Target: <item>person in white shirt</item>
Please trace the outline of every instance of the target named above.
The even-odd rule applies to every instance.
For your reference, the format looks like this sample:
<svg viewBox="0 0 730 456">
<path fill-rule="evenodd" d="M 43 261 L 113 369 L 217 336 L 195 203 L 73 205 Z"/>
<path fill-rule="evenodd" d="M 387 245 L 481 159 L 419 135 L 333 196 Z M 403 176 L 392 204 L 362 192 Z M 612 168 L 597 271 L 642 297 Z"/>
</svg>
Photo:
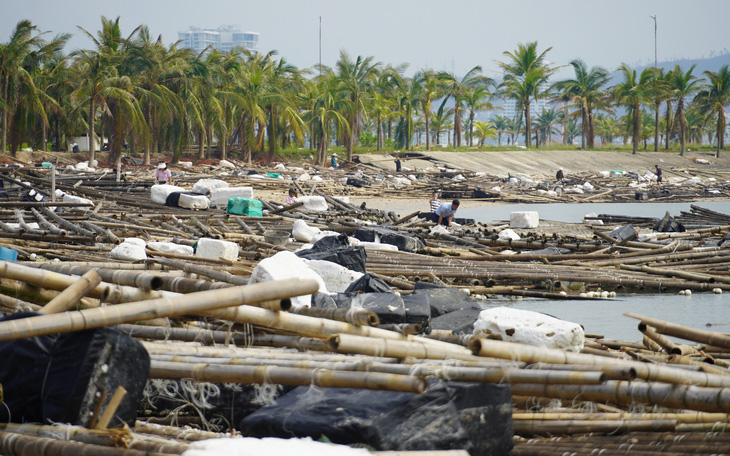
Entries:
<svg viewBox="0 0 730 456">
<path fill-rule="evenodd" d="M 432 197 L 433 198 L 429 200 L 430 209 L 430 213 L 431 212 L 435 213 L 438 208 L 440 207 L 441 203 L 439 199 L 439 192 L 435 191 L 434 190 Z"/>
<path fill-rule="evenodd" d="M 446 226 L 450 227 L 454 215 L 460 204 L 459 200 L 453 200 L 453 203 L 444 203 L 439 207 L 435 213 L 438 217 L 437 223 Z"/>
</svg>

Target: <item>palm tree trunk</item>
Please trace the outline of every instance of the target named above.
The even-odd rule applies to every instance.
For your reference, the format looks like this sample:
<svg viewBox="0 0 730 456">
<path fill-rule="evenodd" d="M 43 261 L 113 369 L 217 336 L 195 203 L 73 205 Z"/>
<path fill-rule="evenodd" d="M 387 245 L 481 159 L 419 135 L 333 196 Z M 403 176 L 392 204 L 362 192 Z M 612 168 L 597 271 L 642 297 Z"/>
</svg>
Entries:
<svg viewBox="0 0 730 456">
<path fill-rule="evenodd" d="M 718 113 L 717 130 L 716 134 L 717 136 L 717 141 L 716 158 L 720 158 L 720 151 L 724 146 L 724 135 L 725 125 L 724 108 L 721 106 Z"/>
<path fill-rule="evenodd" d="M 9 108 L 10 100 L 8 99 L 9 87 L 9 75 L 6 75 L 3 82 L 3 96 L 1 101 L 6 102 L 3 106 L 2 115 L 3 119 L 2 124 L 2 151 L 4 154 L 7 150 L 7 142 L 8 120 Z"/>
<path fill-rule="evenodd" d="M 383 126 L 382 119 L 380 115 L 378 115 L 377 122 L 377 151 L 380 151 L 383 147 Z"/>
<path fill-rule="evenodd" d="M 677 113 L 676 115 L 679 120 L 680 128 L 680 156 L 685 156 L 686 146 L 685 141 L 686 143 L 685 132 L 686 126 L 684 121 L 683 106 L 683 100 L 681 97 L 678 101 Z"/>
<path fill-rule="evenodd" d="M 665 141 L 665 149 L 669 151 L 671 131 L 671 100 L 666 100 L 666 114 L 665 118 L 666 124 Z"/>
<path fill-rule="evenodd" d="M 587 114 L 588 120 L 588 148 L 592 150 L 595 146 L 594 120 L 594 116 L 593 115 L 592 110 L 589 109 Z"/>
<path fill-rule="evenodd" d="M 655 103 L 655 130 L 654 151 L 658 151 L 659 143 L 659 114 L 660 102 L 658 101 L 656 102 Z"/>
<path fill-rule="evenodd" d="M 94 97 L 92 96 L 90 103 L 88 125 L 88 131 L 89 153 L 89 166 L 92 167 L 94 166 L 95 154 L 95 143 L 93 139 L 94 137 L 94 125 L 95 111 L 96 109 Z"/>
<path fill-rule="evenodd" d="M 456 103 L 454 109 L 454 120 L 453 143 L 455 149 L 461 146 L 461 127 L 460 123 L 461 117 L 461 109 L 458 102 Z"/>
<path fill-rule="evenodd" d="M 204 157 L 204 137 L 203 130 L 199 129 L 197 133 L 198 151 L 198 160 L 202 160 Z"/>
<path fill-rule="evenodd" d="M 588 128 L 587 113 L 584 105 L 581 109 L 581 137 L 582 135 L 581 143 L 581 147 L 584 151 L 588 146 Z"/>
<path fill-rule="evenodd" d="M 530 106 L 529 97 L 525 102 L 525 106 L 524 110 L 525 114 L 525 129 L 526 147 L 531 147 L 531 129 Z"/>
<path fill-rule="evenodd" d="M 632 154 L 637 154 L 639 140 L 640 138 L 640 113 L 639 106 L 635 105 L 633 108 L 633 115 L 632 120 L 633 126 L 632 149 Z"/>
<path fill-rule="evenodd" d="M 430 111 L 428 108 L 424 110 L 425 121 L 426 135 L 426 151 L 430 150 L 431 139 L 430 136 Z"/>
<path fill-rule="evenodd" d="M 211 125 L 208 125 L 206 129 L 206 145 L 207 149 L 206 150 L 206 158 L 210 159 L 212 157 L 213 139 L 213 129 Z"/>
</svg>

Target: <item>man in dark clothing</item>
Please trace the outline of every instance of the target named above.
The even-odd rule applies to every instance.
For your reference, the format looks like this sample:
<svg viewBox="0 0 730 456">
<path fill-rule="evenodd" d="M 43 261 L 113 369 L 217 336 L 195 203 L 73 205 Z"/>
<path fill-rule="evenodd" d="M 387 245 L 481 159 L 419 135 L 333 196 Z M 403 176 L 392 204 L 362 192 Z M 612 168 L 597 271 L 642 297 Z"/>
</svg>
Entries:
<svg viewBox="0 0 730 456">
<path fill-rule="evenodd" d="M 564 179 L 564 174 L 561 168 L 556 174 L 556 179 L 559 183 L 560 182 Z"/>
<path fill-rule="evenodd" d="M 655 165 L 656 174 L 657 178 L 657 184 L 661 184 L 663 180 L 662 169 L 657 165 Z"/>
<path fill-rule="evenodd" d="M 395 161 L 396 168 L 396 172 L 401 172 L 401 160 L 398 158 L 396 158 Z"/>
</svg>

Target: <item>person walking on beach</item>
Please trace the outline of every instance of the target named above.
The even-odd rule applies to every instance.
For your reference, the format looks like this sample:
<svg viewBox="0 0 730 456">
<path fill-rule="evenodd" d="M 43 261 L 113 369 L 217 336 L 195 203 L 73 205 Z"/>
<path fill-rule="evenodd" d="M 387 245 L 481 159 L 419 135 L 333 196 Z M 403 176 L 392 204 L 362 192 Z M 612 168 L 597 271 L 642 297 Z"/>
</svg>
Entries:
<svg viewBox="0 0 730 456">
<path fill-rule="evenodd" d="M 450 203 L 444 203 L 436 210 L 435 214 L 438 218 L 437 223 L 438 224 L 450 227 L 454 215 L 460 205 L 459 200 L 454 200 Z"/>
<path fill-rule="evenodd" d="M 335 154 L 332 154 L 331 157 L 331 167 L 334 169 L 338 169 L 337 159 Z"/>
<path fill-rule="evenodd" d="M 402 164 L 400 158 L 396 158 L 395 160 L 396 172 L 401 172 Z"/>
<path fill-rule="evenodd" d="M 429 201 L 430 212 L 435 213 L 437 209 L 441 206 L 441 202 L 439 199 L 440 195 L 438 191 L 434 191 L 432 195 L 432 197 Z"/>
<path fill-rule="evenodd" d="M 556 174 L 556 180 L 561 183 L 564 178 L 564 174 L 562 169 L 559 169 Z"/>
<path fill-rule="evenodd" d="M 655 165 L 655 169 L 656 173 L 655 172 L 657 179 L 657 184 L 660 186 L 663 180 L 663 176 L 662 169 L 657 165 Z"/>
<path fill-rule="evenodd" d="M 167 166 L 165 162 L 158 163 L 158 166 L 155 175 L 155 179 L 156 183 L 161 185 L 168 184 L 172 185 L 172 178 L 171 173 Z"/>
</svg>

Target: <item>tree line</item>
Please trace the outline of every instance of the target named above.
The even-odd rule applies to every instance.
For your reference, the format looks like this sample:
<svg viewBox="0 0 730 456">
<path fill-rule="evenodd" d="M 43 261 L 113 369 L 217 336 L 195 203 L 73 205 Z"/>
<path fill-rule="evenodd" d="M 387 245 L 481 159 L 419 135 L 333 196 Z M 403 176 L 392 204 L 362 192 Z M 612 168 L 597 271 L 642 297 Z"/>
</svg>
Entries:
<svg viewBox="0 0 730 456">
<path fill-rule="evenodd" d="M 270 161 L 284 148 L 308 146 L 316 156 L 316 164 L 323 164 L 333 143 L 344 147 L 350 160 L 355 147 L 412 149 L 424 139 L 427 150 L 445 134 L 454 148 L 481 146 L 490 138 L 513 144 L 522 135 L 526 147 L 546 145 L 558 134 L 565 145 L 581 138 L 582 149 L 594 149 L 596 137 L 609 144 L 619 137 L 633 145 L 633 154 L 653 137 L 654 150 L 677 142 L 682 156 L 689 142 L 716 144 L 717 156 L 724 147 L 725 107 L 730 104 L 730 72 L 727 65 L 716 71 L 693 75 L 695 68 L 664 70 L 649 67 L 638 73 L 624 64 L 619 69 L 622 80 L 612 86 L 608 69 L 588 66 L 580 58 L 571 62 L 575 77 L 555 82 L 549 81 L 558 69 L 545 59 L 551 47 L 539 52 L 537 42 L 521 44 L 513 51 L 504 52 L 499 65 L 504 77 L 499 81 L 485 76 L 478 65 L 462 76 L 423 68 L 407 77 L 407 65 L 382 64 L 371 57 L 352 57 L 342 50 L 334 67 L 316 65 L 311 69 L 298 69 L 272 51 L 265 54 L 237 47 L 225 53 L 211 48 L 199 54 L 175 44 L 167 46 L 143 24 L 124 37 L 117 19 L 102 18 L 97 34 L 79 28 L 94 43 L 92 48 L 63 53 L 70 34 L 50 37 L 27 20 L 19 21 L 7 42 L 0 44 L 0 109 L 3 152 L 15 153 L 25 144 L 41 150 L 61 150 L 69 139 L 84 134 L 99 141 L 90 141 L 89 159 L 94 160 L 98 145 L 108 143 L 114 161 L 121 161 L 124 146 L 142 154 L 147 165 L 152 153 L 170 153 L 176 162 L 186 150 L 197 148 L 198 158 L 210 158 L 213 150 L 223 159 L 233 154 L 249 163 L 255 157 Z M 499 110 L 493 103 L 498 98 L 515 100 L 519 114 L 515 119 L 496 114 L 490 122 L 476 120 L 480 113 Z M 533 113 L 531 107 L 538 100 L 548 99 L 552 108 Z M 617 117 L 618 108 L 627 113 Z"/>
</svg>

